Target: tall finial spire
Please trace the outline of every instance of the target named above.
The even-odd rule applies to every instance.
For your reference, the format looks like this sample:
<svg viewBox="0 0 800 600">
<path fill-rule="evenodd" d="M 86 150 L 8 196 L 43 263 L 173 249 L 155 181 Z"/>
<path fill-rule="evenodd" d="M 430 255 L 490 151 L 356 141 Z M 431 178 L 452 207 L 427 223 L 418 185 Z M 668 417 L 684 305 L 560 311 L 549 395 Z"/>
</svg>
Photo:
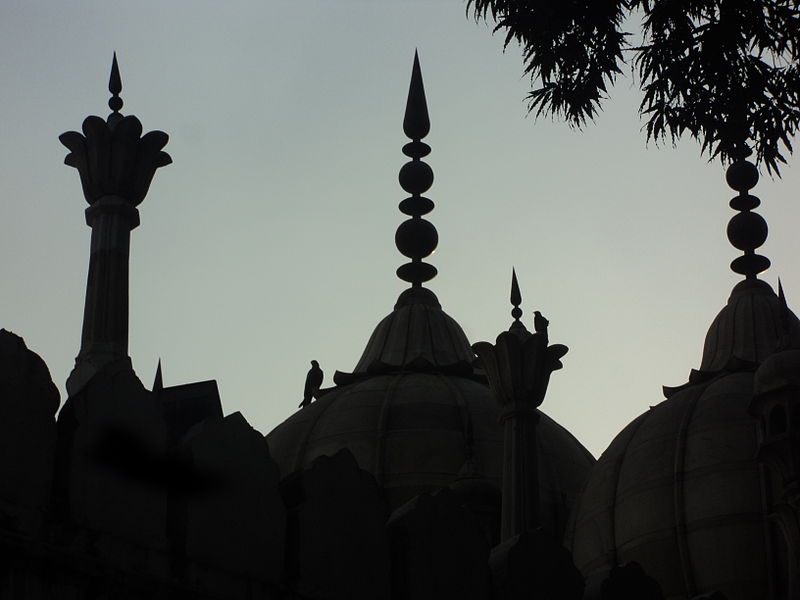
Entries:
<svg viewBox="0 0 800 600">
<path fill-rule="evenodd" d="M 748 279 L 757 279 L 758 273 L 770 268 L 769 258 L 755 253 L 755 249 L 761 246 L 766 241 L 768 230 L 767 222 L 758 214 L 751 211 L 760 205 L 760 199 L 748 192 L 755 186 L 759 178 L 758 170 L 754 164 L 746 160 L 749 150 L 744 149 L 740 159 L 730 165 L 726 172 L 726 181 L 731 188 L 740 193 L 730 201 L 731 208 L 740 212 L 732 217 L 728 224 L 727 233 L 729 240 L 734 247 L 743 251 L 744 255 L 737 258 L 731 262 L 731 269 L 735 272 L 743 275 Z"/>
<path fill-rule="evenodd" d="M 412 217 L 401 223 L 396 232 L 395 241 L 398 251 L 412 260 L 396 269 L 399 278 L 410 283 L 416 288 L 435 277 L 437 273 L 436 267 L 421 261 L 434 252 L 438 243 L 438 233 L 433 224 L 421 217 L 433 210 L 434 204 L 431 200 L 420 195 L 429 189 L 433 182 L 433 172 L 429 165 L 420 159 L 430 153 L 430 147 L 420 140 L 429 133 L 430 123 L 418 55 L 415 51 L 415 56 L 403 125 L 404 132 L 412 141 L 404 145 L 402 152 L 413 160 L 404 164 L 399 173 L 399 181 L 402 188 L 411 195 L 399 204 L 400 211 Z"/>
</svg>

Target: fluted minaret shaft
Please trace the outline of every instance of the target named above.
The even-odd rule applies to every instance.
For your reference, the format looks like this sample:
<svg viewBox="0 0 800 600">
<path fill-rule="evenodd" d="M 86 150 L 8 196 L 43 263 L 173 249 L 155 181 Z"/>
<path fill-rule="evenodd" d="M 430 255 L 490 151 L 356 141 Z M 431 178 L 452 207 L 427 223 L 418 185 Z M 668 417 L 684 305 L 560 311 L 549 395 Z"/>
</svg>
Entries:
<svg viewBox="0 0 800 600">
<path fill-rule="evenodd" d="M 62 134 L 59 139 L 71 151 L 65 159 L 65 163 L 78 169 L 85 197 L 90 206 L 86 210 L 86 222 L 92 229 L 90 255 L 81 343 L 75 366 L 67 381 L 67 390 L 70 395 L 77 393 L 95 374 L 111 363 L 128 357 L 128 324 L 130 231 L 139 225 L 139 213 L 136 207 L 144 199 L 156 169 L 171 162 L 169 155 L 162 151 L 169 137 L 159 130 L 142 136 L 142 125 L 135 116 L 123 117 L 120 113 L 123 103 L 119 96 L 122 86 L 115 55 L 108 87 L 113 96 L 108 102 L 112 111 L 107 120 L 92 115 L 83 121 L 83 134 L 73 131 Z"/>
<path fill-rule="evenodd" d="M 130 233 L 139 223 L 139 211 L 123 199 L 115 196 L 105 196 L 86 209 L 86 220 L 92 231 L 81 346 L 77 362 L 87 360 L 104 364 L 128 356 L 129 286 L 129 267 Z"/>
</svg>

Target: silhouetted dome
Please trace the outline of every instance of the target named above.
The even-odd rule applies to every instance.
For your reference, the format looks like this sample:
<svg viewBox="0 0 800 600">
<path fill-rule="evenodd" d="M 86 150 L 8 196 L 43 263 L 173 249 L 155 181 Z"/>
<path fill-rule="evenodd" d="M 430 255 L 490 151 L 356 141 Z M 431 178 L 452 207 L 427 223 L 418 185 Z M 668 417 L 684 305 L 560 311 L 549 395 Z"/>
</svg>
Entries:
<svg viewBox="0 0 800 600">
<path fill-rule="evenodd" d="M 760 598 L 768 587 L 764 519 L 757 459 L 757 421 L 747 413 L 753 394 L 754 369 L 778 348 L 787 335 L 796 340 L 800 327 L 797 317 L 785 308 L 767 283 L 747 280 L 734 288 L 728 303 L 713 322 L 707 337 L 701 370 L 693 372 L 689 384 L 672 390 L 665 388 L 668 398 L 633 421 L 614 440 L 599 459 L 578 502 L 566 541 L 572 546 L 576 566 L 588 577 L 600 577 L 616 565 L 636 561 L 659 582 L 667 599 L 685 598 L 718 590 L 730 600 Z"/>
<path fill-rule="evenodd" d="M 424 370 L 434 369 L 467 375 L 472 375 L 472 362 L 475 357 L 468 340 L 459 324 L 442 310 L 439 301 L 429 288 L 409 288 L 400 295 L 392 312 L 380 322 L 374 331 L 354 371 L 354 376 L 385 372 L 401 368 Z"/>
<path fill-rule="evenodd" d="M 498 421 L 499 410 L 486 384 L 472 369 L 473 354 L 466 336 L 456 321 L 444 313 L 432 291 L 415 289 L 402 294 L 393 312 L 378 324 L 354 373 L 335 375 L 336 387 L 323 391 L 320 399 L 290 417 L 267 436 L 270 451 L 284 475 L 309 466 L 316 457 L 347 448 L 354 454 L 361 468 L 373 474 L 384 489 L 392 510 L 420 493 L 462 482 L 463 490 L 482 488 L 477 482 L 489 483 L 499 489 L 502 472 L 503 434 Z M 543 520 L 561 532 L 573 501 L 595 459 L 569 432 L 543 414 L 537 434 L 540 452 Z M 473 481 L 470 486 L 463 485 L 465 475 Z"/>
<path fill-rule="evenodd" d="M 782 303 L 767 282 L 756 280 L 743 280 L 734 287 L 727 304 L 720 312 L 713 322 L 706 336 L 700 372 L 714 372 L 730 369 L 733 363 L 760 363 L 775 351 L 783 336 L 788 334 L 790 343 L 800 343 L 800 323 L 795 319 L 788 320 L 789 330 L 784 332 Z"/>
</svg>

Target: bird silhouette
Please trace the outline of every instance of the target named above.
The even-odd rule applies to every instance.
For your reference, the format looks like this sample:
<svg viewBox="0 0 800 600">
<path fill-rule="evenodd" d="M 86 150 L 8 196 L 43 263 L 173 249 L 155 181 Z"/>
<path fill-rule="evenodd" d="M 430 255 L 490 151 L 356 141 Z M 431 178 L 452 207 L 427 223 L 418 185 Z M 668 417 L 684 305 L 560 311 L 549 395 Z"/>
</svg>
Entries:
<svg viewBox="0 0 800 600">
<path fill-rule="evenodd" d="M 316 360 L 311 360 L 311 368 L 308 372 L 306 377 L 304 389 L 303 400 L 299 406 L 301 408 L 308 406 L 316 395 L 322 383 L 324 377 L 324 373 Z"/>
<path fill-rule="evenodd" d="M 536 333 L 540 333 L 547 334 L 547 329 L 550 322 L 538 311 L 534 311 L 534 329 Z"/>
</svg>

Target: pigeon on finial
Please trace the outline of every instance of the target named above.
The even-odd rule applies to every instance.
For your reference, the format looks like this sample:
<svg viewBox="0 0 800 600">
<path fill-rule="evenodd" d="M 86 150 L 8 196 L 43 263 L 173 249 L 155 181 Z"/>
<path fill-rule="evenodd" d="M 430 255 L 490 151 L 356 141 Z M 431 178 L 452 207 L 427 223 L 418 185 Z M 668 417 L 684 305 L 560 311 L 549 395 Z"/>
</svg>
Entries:
<svg viewBox="0 0 800 600">
<path fill-rule="evenodd" d="M 542 312 L 538 311 L 534 311 L 534 329 L 536 333 L 547 335 L 547 329 L 550 322 L 540 313 Z"/>
<path fill-rule="evenodd" d="M 311 360 L 311 369 L 308 371 L 305 382 L 303 400 L 299 406 L 301 409 L 309 405 L 318 392 L 324 378 L 324 374 L 316 360 Z"/>
</svg>

